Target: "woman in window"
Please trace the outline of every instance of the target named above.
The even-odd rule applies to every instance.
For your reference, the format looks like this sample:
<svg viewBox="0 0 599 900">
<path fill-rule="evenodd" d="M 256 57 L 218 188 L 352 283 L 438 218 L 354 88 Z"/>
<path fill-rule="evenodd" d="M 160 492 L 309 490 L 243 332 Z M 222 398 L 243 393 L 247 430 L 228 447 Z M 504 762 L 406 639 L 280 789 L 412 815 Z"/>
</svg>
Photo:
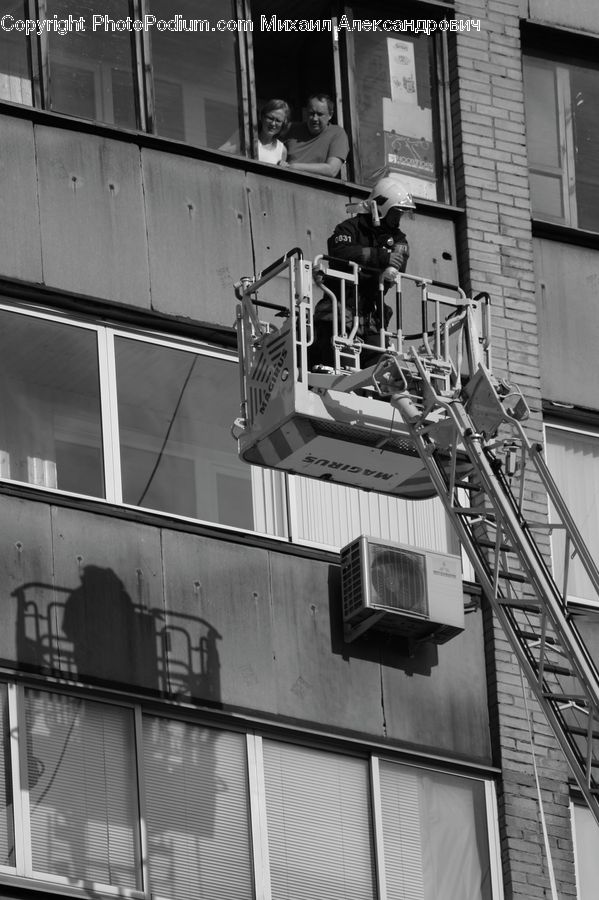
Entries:
<svg viewBox="0 0 599 900">
<path fill-rule="evenodd" d="M 286 133 L 290 117 L 290 108 L 284 100 L 276 99 L 270 99 L 263 107 L 260 114 L 260 127 L 258 139 L 258 158 L 262 161 L 277 165 L 285 162 L 287 154 L 286 148 L 280 137 Z"/>
</svg>

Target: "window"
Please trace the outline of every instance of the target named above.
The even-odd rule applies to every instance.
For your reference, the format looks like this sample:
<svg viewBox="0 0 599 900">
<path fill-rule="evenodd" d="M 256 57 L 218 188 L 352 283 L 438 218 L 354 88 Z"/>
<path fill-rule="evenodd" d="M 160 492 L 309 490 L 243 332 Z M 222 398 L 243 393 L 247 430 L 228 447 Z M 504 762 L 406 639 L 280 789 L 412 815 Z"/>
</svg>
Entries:
<svg viewBox="0 0 599 900">
<path fill-rule="evenodd" d="M 271 741 L 264 741 L 264 757 L 272 900 L 291 900 L 324 896 L 331 900 L 370 900 L 374 894 L 373 835 L 368 786 L 369 774 L 368 761 Z"/>
<path fill-rule="evenodd" d="M 5 399 L 0 409 L 0 478 L 30 485 L 277 536 L 338 549 L 361 533 L 447 552 L 459 552 L 457 541 L 438 500 L 412 502 L 249 466 L 239 459 L 230 428 L 239 414 L 239 384 L 236 357 L 216 349 L 145 332 L 124 331 L 93 321 L 0 304 L 0 381 Z"/>
<path fill-rule="evenodd" d="M 218 148 L 239 128 L 239 114 L 240 104 L 237 42 L 236 33 L 229 31 L 209 31 L 195 35 L 155 29 L 149 31 L 151 50 L 155 124 L 155 133 L 199 146 Z M 211 22 L 211 27 L 220 19 L 232 17 L 231 5 L 218 0 L 186 0 L 177 3 L 176 11 L 186 22 L 200 17 Z M 171 0 L 148 0 L 149 13 L 159 20 L 172 20 L 174 7 Z"/>
<path fill-rule="evenodd" d="M 548 221 L 594 231 L 599 231 L 599 68 L 594 66 L 567 64 L 529 56 L 524 58 L 524 80 L 530 181 L 533 215 Z"/>
<path fill-rule="evenodd" d="M 46 0 L 48 18 L 56 16 L 58 20 L 68 20 L 69 15 L 84 16 L 86 30 L 73 30 L 63 35 L 51 30 L 48 36 L 49 75 L 48 80 L 48 105 L 50 109 L 83 118 L 133 129 L 139 125 L 135 96 L 132 34 L 125 31 L 114 32 L 102 28 L 94 29 L 92 24 L 97 8 L 91 0 L 79 0 L 75 10 L 71 0 Z M 102 6 L 102 12 L 114 20 L 122 19 L 125 6 L 121 0 L 110 0 Z"/>
<path fill-rule="evenodd" d="M 577 886 L 577 900 L 591 900 L 595 897 L 599 875 L 599 860 L 597 854 L 597 848 L 599 841 L 599 827 L 593 815 L 587 807 L 573 802 L 571 809 L 574 831 L 574 840 Z"/>
<path fill-rule="evenodd" d="M 7 28 L 0 28 L 0 99 L 31 106 L 33 101 L 31 71 L 28 41 L 23 31 L 17 31 Z M 25 2 L 14 2 L 14 0 L 0 0 L 0 20 L 5 16 L 12 16 L 16 19 L 27 19 L 25 12 Z"/>
<path fill-rule="evenodd" d="M 597 501 L 597 491 L 599 464 L 599 434 L 590 430 L 583 431 L 549 424 L 546 428 L 546 440 L 547 462 L 577 526 L 595 559 L 599 545 L 599 505 Z M 575 599 L 595 602 L 599 599 L 582 566 L 576 558 L 570 558 L 568 565 L 568 595 Z M 563 584 L 565 544 L 563 534 L 557 530 L 552 536 L 552 549 L 554 573 L 558 584 Z"/>
<path fill-rule="evenodd" d="M 229 431 L 239 409 L 239 391 L 235 360 L 217 352 L 199 351 L 198 347 L 125 334 L 101 325 L 0 308 L 0 376 L 7 398 L 0 413 L 0 477 L 37 486 L 89 496 L 251 530 L 261 530 L 259 504 L 253 510 L 252 470 L 239 460 Z"/>
<path fill-rule="evenodd" d="M 306 101 L 312 93 L 327 93 L 335 102 L 334 122 L 353 134 L 347 176 L 370 186 L 384 169 L 399 172 L 415 196 L 441 201 L 450 200 L 447 176 L 447 105 L 442 76 L 446 37 L 443 31 L 424 34 L 410 24 L 431 11 L 414 3 L 401 10 L 401 18 L 382 0 L 373 7 L 358 1 L 344 9 L 329 0 L 307 0 L 283 11 L 275 0 L 255 0 L 251 3 L 214 0 L 181 0 L 175 14 L 170 0 L 107 0 L 99 12 L 91 0 L 45 0 L 45 19 L 50 23 L 44 35 L 27 35 L 15 25 L 27 17 L 23 3 L 0 3 L 4 25 L 0 35 L 0 98 L 126 129 L 140 130 L 196 146 L 255 156 L 260 107 L 269 99 L 281 98 L 289 102 L 295 122 L 304 119 Z M 350 31 L 353 18 L 409 23 L 404 31 Z M 310 28 L 285 26 L 290 23 L 311 23 Z"/>
<path fill-rule="evenodd" d="M 157 717 L 144 717 L 143 763 L 147 790 L 146 802 L 150 875 L 153 892 L 162 897 L 174 897 L 178 900 L 196 900 L 200 898 L 230 900 L 252 896 L 252 872 L 245 740 L 242 734 L 224 732 Z"/>
<path fill-rule="evenodd" d="M 348 34 L 349 52 L 353 58 L 354 86 L 353 108 L 356 181 L 372 185 L 384 170 L 400 174 L 407 187 L 415 196 L 436 200 L 445 198 L 441 160 L 439 102 L 435 62 L 436 40 L 423 34 L 370 32 L 355 32 Z"/>
<path fill-rule="evenodd" d="M 267 896 L 277 900 L 314 900 L 389 900 L 400 897 L 434 900 L 441 895 L 474 900 L 500 900 L 493 784 L 489 781 L 405 764 L 358 750 L 354 755 L 299 744 L 167 718 L 132 704 L 116 704 L 3 682 L 0 686 L 3 729 L 3 816 L 0 820 L 0 873 L 48 884 L 84 887 L 95 895 L 115 894 L 169 900 L 236 900 Z"/>
</svg>

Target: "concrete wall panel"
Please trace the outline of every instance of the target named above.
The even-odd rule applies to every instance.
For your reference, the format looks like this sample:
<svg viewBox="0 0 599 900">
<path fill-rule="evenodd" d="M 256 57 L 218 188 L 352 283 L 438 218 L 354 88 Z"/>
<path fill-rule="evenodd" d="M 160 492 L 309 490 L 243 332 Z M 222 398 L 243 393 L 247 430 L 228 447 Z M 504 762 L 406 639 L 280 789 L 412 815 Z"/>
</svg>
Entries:
<svg viewBox="0 0 599 900">
<path fill-rule="evenodd" d="M 0 629 L 0 659 L 8 665 L 18 663 L 24 666 L 47 670 L 51 668 L 54 660 L 50 651 L 52 640 L 57 628 L 56 599 L 54 588 L 50 506 L 33 504 L 25 500 L 4 496 L 0 505 L 0 521 L 2 572 L 1 596 L 2 600 L 2 625 Z"/>
<path fill-rule="evenodd" d="M 165 531 L 163 537 L 166 615 L 165 623 L 168 633 L 169 691 L 177 696 L 197 698 L 210 704 L 258 709 L 268 713 L 275 712 L 275 681 L 270 614 L 268 555 L 259 549 L 253 550 L 192 535 Z"/>
<path fill-rule="evenodd" d="M 4 277 L 12 277 L 38 283 L 42 282 L 42 266 L 35 154 L 33 127 L 31 123 L 6 116 L 0 116 L 1 145 L 0 162 L 0 207 L 3 211 L 3 226 L 0 232 L 0 271 Z"/>
<path fill-rule="evenodd" d="M 135 524 L 64 508 L 54 508 L 52 516 L 55 582 L 60 596 L 58 652 L 62 654 L 61 669 L 67 673 L 76 672 L 80 677 L 127 684 L 153 691 L 164 690 L 165 677 L 160 638 L 164 616 L 162 572 L 160 561 L 160 532 L 158 528 L 140 527 Z"/>
<path fill-rule="evenodd" d="M 148 264 L 139 150 L 136 146 L 60 129 L 36 126 L 36 141 L 44 282 L 51 287 L 136 306 L 149 307 Z"/>
<path fill-rule="evenodd" d="M 146 199 L 152 306 L 156 311 L 229 326 L 235 322 L 235 304 L 233 285 L 240 275 L 252 271 L 251 230 L 246 193 L 245 176 L 242 171 L 150 150 L 142 150 L 142 156 Z"/>
<path fill-rule="evenodd" d="M 574 3 L 565 3 L 561 0 L 528 0 L 528 16 L 530 21 L 536 21 L 556 26 L 595 33 L 599 30 L 599 9 L 595 0 L 578 0 Z"/>
</svg>

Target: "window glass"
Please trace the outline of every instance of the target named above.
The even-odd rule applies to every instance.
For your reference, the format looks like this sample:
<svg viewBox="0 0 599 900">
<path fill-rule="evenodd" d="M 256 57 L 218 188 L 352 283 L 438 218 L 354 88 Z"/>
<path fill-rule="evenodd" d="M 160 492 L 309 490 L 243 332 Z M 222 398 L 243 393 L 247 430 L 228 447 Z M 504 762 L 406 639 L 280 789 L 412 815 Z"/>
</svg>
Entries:
<svg viewBox="0 0 599 900">
<path fill-rule="evenodd" d="M 15 866 L 15 843 L 13 813 L 13 801 L 11 781 L 10 748 L 10 728 L 8 716 L 7 684 L 0 684 L 0 707 L 2 738 L 2 744 L 0 752 L 0 866 Z"/>
<path fill-rule="evenodd" d="M 589 230 L 599 231 L 599 69 L 572 65 L 530 57 L 524 57 L 524 77 L 528 156 L 533 214 L 542 218 Z"/>
<path fill-rule="evenodd" d="M 238 134 L 240 119 L 240 100 L 238 91 L 237 36 L 235 32 L 212 30 L 199 30 L 194 32 L 161 30 L 153 27 L 150 31 L 156 124 L 155 129 L 158 134 L 199 146 L 219 148 L 233 135 Z M 184 21 L 206 19 L 213 30 L 217 21 L 233 17 L 231 3 L 224 3 L 220 0 L 179 0 L 176 6 L 176 13 L 182 16 Z M 174 12 L 172 0 L 149 0 L 149 12 L 158 19 L 172 20 Z"/>
<path fill-rule="evenodd" d="M 98 496 L 104 496 L 98 360 L 95 331 L 0 310 L 0 376 L 3 387 L 3 400 L 0 410 L 0 476 L 46 487 Z"/>
<path fill-rule="evenodd" d="M 563 494 L 573 518 L 592 554 L 596 558 L 599 547 L 599 506 L 595 487 L 599 470 L 599 435 L 585 434 L 565 429 L 546 427 L 547 462 L 560 490 Z M 596 600 L 596 592 L 578 559 L 570 555 L 568 562 L 568 595 L 579 599 Z M 560 528 L 552 533 L 552 551 L 554 575 L 558 585 L 563 585 L 565 544 L 565 537 Z"/>
<path fill-rule="evenodd" d="M 433 40 L 425 35 L 394 34 L 364 31 L 349 34 L 354 57 L 355 127 L 354 141 L 357 146 L 357 157 L 354 161 L 358 181 L 371 185 L 385 168 L 400 174 L 407 187 L 415 196 L 438 200 L 444 199 L 440 188 L 442 173 L 438 149 L 437 119 L 434 74 Z"/>
<path fill-rule="evenodd" d="M 60 19 L 84 17 L 85 30 L 74 29 L 64 36 L 53 30 L 48 33 L 49 73 L 49 109 L 74 116 L 133 129 L 138 126 L 135 100 L 133 54 L 133 31 L 117 30 L 103 26 L 93 29 L 93 16 L 101 14 L 116 22 L 127 18 L 130 13 L 129 4 L 120 0 L 105 0 L 100 7 L 92 0 L 79 0 L 74 11 L 71 0 L 47 0 L 47 18 L 56 15 Z"/>
<path fill-rule="evenodd" d="M 325 897 L 329 900 L 371 900 L 375 894 L 372 843 L 372 826 L 369 799 L 369 768 L 365 760 L 264 740 L 264 759 L 272 899 L 277 900 L 312 900 Z"/>
<path fill-rule="evenodd" d="M 599 70 L 580 67 L 571 67 L 571 102 L 573 114 L 576 186 L 576 196 L 578 215 L 578 226 L 583 229 L 599 231 Z"/>
<path fill-rule="evenodd" d="M 577 900 L 595 900 L 599 881 L 599 857 L 597 850 L 599 843 L 599 826 L 593 815 L 587 807 L 574 804 L 572 808 L 574 822 L 575 840 L 575 853 L 577 876 Z"/>
<path fill-rule="evenodd" d="M 84 880 L 124 888 L 140 889 L 140 850 L 138 828 L 139 809 L 137 797 L 133 714 L 131 710 L 40 691 L 26 690 L 27 785 L 29 792 L 32 862 L 34 871 L 64 877 L 74 881 Z"/>
<path fill-rule="evenodd" d="M 12 0 L 0 0 L 0 17 L 5 23 L 4 27 L 0 29 L 0 99 L 27 105 L 32 105 L 32 86 L 29 59 L 28 40 L 23 31 L 15 30 L 14 23 L 27 18 L 25 14 L 25 3 Z"/>
<path fill-rule="evenodd" d="M 236 368 L 228 361 L 118 337 L 115 342 L 123 497 L 125 503 L 249 529 L 253 527 L 250 467 L 238 459 L 230 430 L 239 408 L 239 390 Z"/>
<path fill-rule="evenodd" d="M 252 13 L 254 28 L 252 35 L 257 103 L 259 108 L 268 100 L 274 98 L 284 99 L 291 107 L 293 121 L 302 121 L 307 98 L 313 93 L 326 94 L 334 98 L 336 93 L 333 54 L 333 31 L 278 31 L 273 27 L 259 27 L 264 15 L 269 26 L 272 22 L 286 17 L 278 0 L 258 0 L 252 3 Z M 329 19 L 331 12 L 330 0 L 304 0 L 301 7 L 301 18 L 316 20 Z"/>
<path fill-rule="evenodd" d="M 144 760 L 149 858 L 153 895 L 180 900 L 238 900 L 252 897 L 252 871 L 249 836 L 248 795 L 244 736 L 153 717 L 144 717 Z"/>
<path fill-rule="evenodd" d="M 380 779 L 386 880 L 389 897 L 410 897 L 434 900 L 439 897 L 458 897 L 462 900 L 492 900 L 492 892 L 488 837 L 486 821 L 485 787 L 483 782 L 400 765 L 382 760 L 380 767 Z"/>
</svg>

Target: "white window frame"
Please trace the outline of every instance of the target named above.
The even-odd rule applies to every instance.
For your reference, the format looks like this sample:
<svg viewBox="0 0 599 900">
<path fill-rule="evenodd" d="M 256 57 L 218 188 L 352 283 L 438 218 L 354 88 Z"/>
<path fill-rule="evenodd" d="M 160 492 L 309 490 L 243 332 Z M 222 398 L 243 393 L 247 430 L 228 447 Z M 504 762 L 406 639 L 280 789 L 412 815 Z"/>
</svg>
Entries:
<svg viewBox="0 0 599 900">
<path fill-rule="evenodd" d="M 596 430 L 588 427 L 578 427 L 550 421 L 543 422 L 543 443 L 546 448 L 549 442 L 547 433 L 548 429 L 565 432 L 573 435 L 593 438 L 597 440 L 599 449 L 599 429 Z M 599 597 L 595 600 L 574 595 L 568 593 L 567 598 L 567 604 L 590 612 L 599 614 Z M 556 569 L 556 562 L 552 540 L 550 543 L 550 555 L 552 572 L 555 573 Z M 575 524 L 578 528 L 579 524 L 574 517 Z M 564 498 L 568 507 L 567 498 Z"/>
<path fill-rule="evenodd" d="M 267 814 L 262 735 L 242 726 L 223 727 L 196 721 L 191 722 L 185 717 L 143 708 L 142 704 L 117 697 L 108 700 L 44 685 L 31 688 L 60 696 L 79 697 L 85 702 L 101 703 L 130 710 L 133 718 L 137 800 L 138 804 L 137 835 L 140 848 L 139 871 L 141 889 L 127 889 L 96 883 L 90 886 L 100 895 L 125 897 L 131 900 L 153 900 L 149 871 L 143 755 L 143 716 L 186 721 L 193 726 L 215 728 L 219 731 L 234 731 L 245 736 L 246 758 L 246 787 L 247 791 L 250 852 L 253 864 L 253 884 L 255 900 L 272 900 L 270 875 Z M 75 897 L 87 896 L 88 883 L 73 884 L 72 880 L 63 876 L 34 872 L 32 864 L 31 839 L 29 819 L 29 791 L 20 778 L 27 766 L 27 742 L 25 736 L 25 695 L 28 685 L 4 680 L 7 690 L 8 730 L 10 737 L 10 781 L 13 793 L 13 814 L 15 838 L 15 867 L 0 866 L 0 881 L 39 890 L 55 890 L 59 887 L 62 894 Z M 373 862 L 377 889 L 376 900 L 389 900 L 385 877 L 379 767 L 381 760 L 435 774 L 446 771 L 437 766 L 414 762 L 358 747 L 358 756 L 368 762 L 370 774 L 369 785 L 373 827 Z M 491 875 L 491 891 L 493 900 L 504 900 L 501 869 L 498 817 L 495 783 L 490 777 L 453 770 L 448 773 L 453 777 L 482 782 L 485 791 L 488 846 Z M 346 756 L 348 751 L 332 746 L 322 747 L 331 753 Z M 292 742 L 300 746 L 316 746 L 312 741 L 302 742 L 300 735 Z M 271 734 L 267 740 L 278 740 L 276 734 Z"/>
<path fill-rule="evenodd" d="M 181 515 L 161 509 L 154 509 L 123 503 L 116 368 L 115 339 L 121 338 L 186 352 L 194 357 L 211 358 L 237 365 L 237 356 L 234 352 L 215 348 L 202 342 L 175 338 L 158 332 L 149 333 L 143 329 L 126 328 L 110 322 L 102 323 L 61 312 L 23 304 L 7 302 L 3 297 L 0 301 L 0 310 L 49 322 L 83 329 L 95 333 L 98 361 L 101 443 L 103 458 L 104 497 L 73 492 L 46 485 L 36 485 L 13 478 L 0 477 L 0 481 L 80 499 L 91 499 L 100 503 L 113 504 L 144 512 L 167 516 L 192 523 L 204 524 L 236 533 L 257 534 L 266 533 L 271 538 L 285 542 L 289 540 L 288 518 L 280 514 L 281 501 L 286 503 L 287 490 L 282 473 L 277 473 L 282 482 L 274 487 L 272 501 L 276 505 L 268 519 L 280 528 L 280 534 L 233 526 L 215 521 Z M 219 461 L 214 457 L 215 467 L 225 474 L 228 470 L 227 464 Z M 255 490 L 256 479 L 251 477 L 252 492 Z"/>
</svg>

